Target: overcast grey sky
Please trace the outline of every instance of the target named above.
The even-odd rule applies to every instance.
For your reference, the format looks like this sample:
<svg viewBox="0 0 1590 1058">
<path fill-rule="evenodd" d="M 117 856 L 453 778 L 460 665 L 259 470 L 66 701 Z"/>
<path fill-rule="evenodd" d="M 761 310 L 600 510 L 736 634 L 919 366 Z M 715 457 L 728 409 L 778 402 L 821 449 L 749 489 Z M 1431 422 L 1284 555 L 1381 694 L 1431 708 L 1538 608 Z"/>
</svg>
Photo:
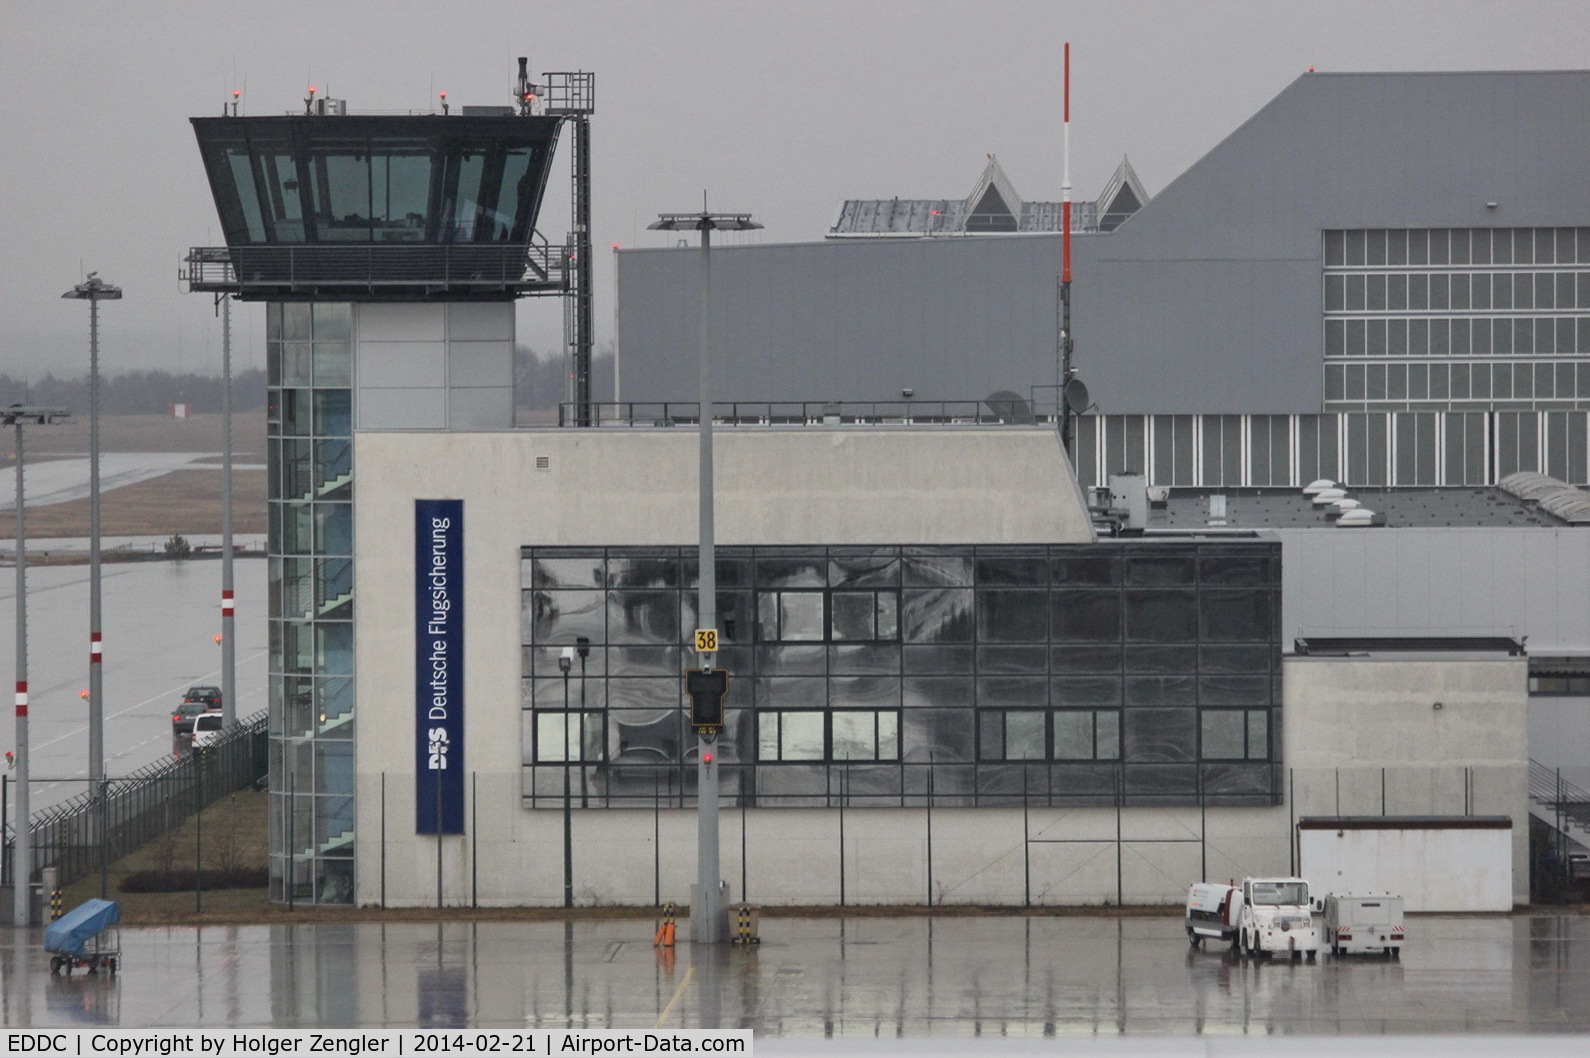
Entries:
<svg viewBox="0 0 1590 1058">
<path fill-rule="evenodd" d="M 507 103 L 520 53 L 531 56 L 531 71 L 584 69 L 597 73 L 597 111 L 593 124 L 599 342 L 611 339 L 611 245 L 666 245 L 670 235 L 644 231 L 657 212 L 698 208 L 704 188 L 714 209 L 752 210 L 767 230 L 745 238 L 774 243 L 820 240 L 846 197 L 958 197 L 970 191 L 988 152 L 996 154 L 1024 198 L 1061 197 L 1061 45 L 1073 43 L 1072 173 L 1076 199 L 1092 199 L 1124 154 L 1154 195 L 1312 65 L 1323 71 L 1584 68 L 1590 33 L 1587 0 L 1084 0 L 1080 2 L 817 0 L 450 0 L 244 0 L 240 2 L 5 0 L 0 39 L 0 232 L 0 372 L 37 378 L 87 369 L 87 307 L 58 297 L 90 269 L 124 288 L 126 300 L 102 307 L 101 368 L 219 371 L 219 329 L 209 297 L 180 293 L 176 273 L 187 247 L 222 241 L 187 117 L 218 113 L 234 87 L 245 89 L 243 112 L 258 115 L 298 110 L 308 83 L 362 111 L 429 110 L 445 88 L 453 105 Z M 555 355 L 562 317 L 555 299 L 520 303 L 521 340 Z M 540 227 L 556 242 L 567 229 L 567 164 L 561 148 Z M 262 314 L 253 306 L 235 314 L 237 366 L 262 365 Z"/>
</svg>

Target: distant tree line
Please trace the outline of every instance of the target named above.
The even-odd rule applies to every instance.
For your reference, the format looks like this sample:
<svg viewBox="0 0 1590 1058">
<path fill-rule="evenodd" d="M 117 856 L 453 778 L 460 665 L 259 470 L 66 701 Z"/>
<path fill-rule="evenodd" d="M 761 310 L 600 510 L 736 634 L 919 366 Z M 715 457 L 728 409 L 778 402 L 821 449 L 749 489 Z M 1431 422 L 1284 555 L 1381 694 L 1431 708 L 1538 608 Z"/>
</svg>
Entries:
<svg viewBox="0 0 1590 1058">
<path fill-rule="evenodd" d="M 518 346 L 515 351 L 514 378 L 517 406 L 529 409 L 551 409 L 568 399 L 568 367 L 563 356 L 550 359 L 539 358 L 528 346 Z M 600 402 L 612 401 L 615 358 L 610 345 L 592 356 L 591 389 L 593 400 Z"/>
<path fill-rule="evenodd" d="M 165 414 L 171 404 L 188 403 L 195 414 L 218 413 L 222 410 L 222 381 L 220 377 L 155 370 L 130 372 L 100 378 L 100 408 L 107 415 Z M 566 399 L 567 378 L 564 358 L 540 359 L 530 347 L 517 346 L 514 358 L 514 380 L 519 407 L 550 410 Z M 23 404 L 63 407 L 76 416 L 86 414 L 89 404 L 88 376 L 64 379 L 47 373 L 42 379 L 19 379 L 0 373 L 0 405 Z M 233 409 L 240 412 L 264 409 L 266 397 L 265 371 L 255 368 L 233 374 Z M 592 395 L 596 401 L 611 401 L 614 382 L 614 357 L 609 347 L 592 358 Z"/>
<path fill-rule="evenodd" d="M 194 413 L 219 413 L 222 409 L 222 378 L 188 373 L 179 374 L 158 370 L 129 372 L 100 378 L 100 411 L 108 415 L 165 414 L 170 404 L 189 403 Z M 48 374 L 41 379 L 18 379 L 0 373 L 0 405 L 22 404 L 62 407 L 74 415 L 84 416 L 89 410 L 89 385 L 87 376 L 67 379 Z M 232 386 L 233 410 L 242 412 L 263 409 L 265 402 L 265 373 L 257 368 L 234 373 Z"/>
</svg>

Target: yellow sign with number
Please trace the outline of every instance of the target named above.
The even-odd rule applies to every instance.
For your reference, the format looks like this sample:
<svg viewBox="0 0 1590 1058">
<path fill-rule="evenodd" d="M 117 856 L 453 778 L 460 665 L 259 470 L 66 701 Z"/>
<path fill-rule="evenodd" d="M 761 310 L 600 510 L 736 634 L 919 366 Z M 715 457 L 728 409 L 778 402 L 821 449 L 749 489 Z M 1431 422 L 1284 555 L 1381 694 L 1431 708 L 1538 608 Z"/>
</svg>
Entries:
<svg viewBox="0 0 1590 1058">
<path fill-rule="evenodd" d="M 714 629 L 697 629 L 695 633 L 695 648 L 698 653 L 713 653 L 718 651 L 718 632 Z"/>
</svg>

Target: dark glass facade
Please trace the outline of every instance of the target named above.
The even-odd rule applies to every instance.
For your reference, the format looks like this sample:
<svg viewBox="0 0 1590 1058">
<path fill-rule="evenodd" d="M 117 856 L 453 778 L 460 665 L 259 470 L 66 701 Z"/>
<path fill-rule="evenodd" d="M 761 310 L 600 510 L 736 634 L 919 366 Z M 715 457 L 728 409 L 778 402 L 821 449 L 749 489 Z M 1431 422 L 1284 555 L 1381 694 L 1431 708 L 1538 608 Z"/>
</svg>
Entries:
<svg viewBox="0 0 1590 1058">
<path fill-rule="evenodd" d="M 194 118 L 193 122 L 228 246 L 381 244 L 528 243 L 534 228 L 561 119 L 545 117 L 450 117 L 419 115 L 334 117 L 295 116 Z"/>
<path fill-rule="evenodd" d="M 1136 540 L 1085 545 L 810 547 L 720 547 L 717 552 L 720 664 L 732 673 L 718 755 L 726 800 L 750 806 L 909 806 L 1169 804 L 1269 805 L 1280 802 L 1280 544 L 1272 541 Z M 683 804 L 693 800 L 695 740 L 687 721 L 682 675 L 696 660 L 685 646 L 696 623 L 694 548 L 529 548 L 522 552 L 523 734 L 527 807 L 561 807 L 566 788 L 582 807 Z M 565 676 L 557 658 L 583 637 L 591 649 Z"/>
</svg>

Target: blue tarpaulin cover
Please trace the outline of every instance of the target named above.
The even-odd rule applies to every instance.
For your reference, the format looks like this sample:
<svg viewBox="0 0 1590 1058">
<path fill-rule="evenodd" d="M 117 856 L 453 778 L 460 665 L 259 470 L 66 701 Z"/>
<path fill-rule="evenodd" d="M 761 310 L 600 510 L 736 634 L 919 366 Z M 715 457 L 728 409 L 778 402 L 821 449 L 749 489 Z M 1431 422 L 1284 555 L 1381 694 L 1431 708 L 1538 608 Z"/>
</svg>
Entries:
<svg viewBox="0 0 1590 1058">
<path fill-rule="evenodd" d="M 91 898 L 53 922 L 45 930 L 45 949 L 49 952 L 75 956 L 81 954 L 86 943 L 105 929 L 119 922 L 120 916 L 119 906 L 116 902 Z"/>
</svg>

